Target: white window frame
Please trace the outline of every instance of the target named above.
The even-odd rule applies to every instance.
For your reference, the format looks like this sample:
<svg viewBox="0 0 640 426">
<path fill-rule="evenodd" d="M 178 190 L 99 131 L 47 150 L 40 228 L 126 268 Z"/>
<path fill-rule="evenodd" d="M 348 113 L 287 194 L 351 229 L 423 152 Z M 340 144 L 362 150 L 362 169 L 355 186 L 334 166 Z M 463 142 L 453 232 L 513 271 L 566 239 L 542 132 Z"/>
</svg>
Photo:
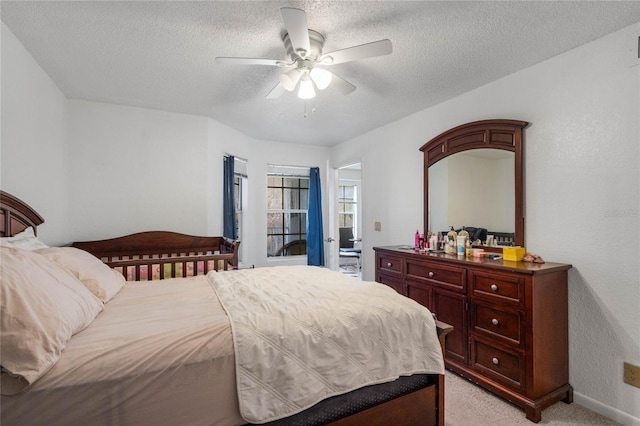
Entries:
<svg viewBox="0 0 640 426">
<path fill-rule="evenodd" d="M 309 182 L 309 175 L 310 167 L 304 167 L 268 164 L 267 171 L 267 184 L 265 190 L 268 190 L 269 186 L 269 177 L 279 177 L 285 179 L 305 179 Z M 299 255 L 277 255 L 269 253 L 269 237 L 275 235 L 283 235 L 283 246 L 287 244 L 286 239 L 286 235 L 296 235 L 294 234 L 270 234 L 267 226 L 267 258 L 271 260 L 276 259 L 306 257 L 306 253 Z M 267 225 L 268 223 L 268 215 L 273 213 L 282 214 L 287 214 L 304 213 L 306 220 L 308 220 L 308 208 L 290 209 L 269 209 L 267 204 Z M 301 235 L 304 235 L 306 240 L 306 222 L 300 226 L 305 228 L 303 233 L 301 228 Z M 309 187 L 308 183 L 306 188 L 308 192 Z"/>
</svg>

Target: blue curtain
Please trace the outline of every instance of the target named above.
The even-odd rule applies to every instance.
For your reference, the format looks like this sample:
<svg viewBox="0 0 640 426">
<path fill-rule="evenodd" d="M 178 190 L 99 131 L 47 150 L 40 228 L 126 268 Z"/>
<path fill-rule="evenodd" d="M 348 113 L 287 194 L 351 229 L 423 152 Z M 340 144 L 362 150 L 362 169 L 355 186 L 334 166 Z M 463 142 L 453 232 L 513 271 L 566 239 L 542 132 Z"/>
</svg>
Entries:
<svg viewBox="0 0 640 426">
<path fill-rule="evenodd" d="M 319 168 L 315 167 L 310 169 L 308 205 L 307 228 L 307 259 L 308 265 L 321 266 L 325 266 L 324 252 L 322 214 L 321 187 Z"/>
<path fill-rule="evenodd" d="M 223 219 L 224 225 L 223 232 L 223 236 L 235 240 L 237 239 L 237 231 L 235 221 L 235 217 L 236 213 L 235 208 L 234 168 L 235 160 L 234 156 L 225 156 L 224 159 L 223 196 Z"/>
</svg>

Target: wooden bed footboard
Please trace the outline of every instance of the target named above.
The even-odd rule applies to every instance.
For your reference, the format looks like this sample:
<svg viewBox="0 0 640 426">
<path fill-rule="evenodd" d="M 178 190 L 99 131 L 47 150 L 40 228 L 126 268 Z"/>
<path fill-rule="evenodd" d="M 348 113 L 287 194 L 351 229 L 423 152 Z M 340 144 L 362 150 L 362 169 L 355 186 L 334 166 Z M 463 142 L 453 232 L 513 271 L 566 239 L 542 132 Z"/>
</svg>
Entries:
<svg viewBox="0 0 640 426">
<path fill-rule="evenodd" d="M 87 251 L 100 259 L 109 266 L 119 271 L 130 281 L 141 281 L 199 275 L 205 274 L 212 270 L 230 270 L 238 268 L 238 251 L 240 242 L 221 237 L 210 237 L 192 236 L 178 233 L 163 231 L 149 231 L 111 239 L 93 241 L 75 242 L 70 245 Z"/>
</svg>

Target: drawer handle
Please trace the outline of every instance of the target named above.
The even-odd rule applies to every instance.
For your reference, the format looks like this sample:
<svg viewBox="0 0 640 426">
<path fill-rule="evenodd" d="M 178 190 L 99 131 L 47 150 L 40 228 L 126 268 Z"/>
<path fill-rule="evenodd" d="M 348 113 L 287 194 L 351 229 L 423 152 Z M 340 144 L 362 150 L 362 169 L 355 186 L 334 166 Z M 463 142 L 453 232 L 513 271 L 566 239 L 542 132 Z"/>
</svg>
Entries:
<svg viewBox="0 0 640 426">
<path fill-rule="evenodd" d="M 499 363 L 499 362 L 498 358 L 494 358 L 496 357 L 492 358 L 492 360 L 493 364 L 498 365 Z"/>
<path fill-rule="evenodd" d="M 498 286 L 495 284 L 493 284 L 490 286 L 491 290 L 496 291 L 498 290 Z"/>
<path fill-rule="evenodd" d="M 498 319 L 494 318 L 491 321 L 494 326 L 497 326 L 499 323 Z"/>
<path fill-rule="evenodd" d="M 388 268 L 392 267 L 392 263 L 390 262 L 388 262 L 387 265 Z"/>
<path fill-rule="evenodd" d="M 429 278 L 433 278 L 435 274 L 431 271 L 428 273 Z"/>
</svg>

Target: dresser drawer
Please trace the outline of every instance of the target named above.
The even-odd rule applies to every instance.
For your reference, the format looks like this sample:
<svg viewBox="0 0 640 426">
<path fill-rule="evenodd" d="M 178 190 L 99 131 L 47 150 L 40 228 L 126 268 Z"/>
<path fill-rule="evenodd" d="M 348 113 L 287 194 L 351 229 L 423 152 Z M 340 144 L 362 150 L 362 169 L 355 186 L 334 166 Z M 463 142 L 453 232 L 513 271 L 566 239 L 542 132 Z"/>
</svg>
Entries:
<svg viewBox="0 0 640 426">
<path fill-rule="evenodd" d="M 381 253 L 378 256 L 378 267 L 381 272 L 389 273 L 398 275 L 402 274 L 402 266 L 403 258 Z"/>
<path fill-rule="evenodd" d="M 518 347 L 523 345 L 524 333 L 524 320 L 522 311 L 503 309 L 499 309 L 494 306 L 489 306 L 482 304 L 472 304 L 471 315 L 471 326 L 473 331 L 488 333 L 493 336 L 503 339 L 504 343 L 516 345 Z"/>
<path fill-rule="evenodd" d="M 383 273 L 379 273 L 378 281 L 381 283 L 386 285 L 392 288 L 397 292 L 402 295 L 406 295 L 404 287 L 403 280 L 399 277 L 392 274 Z"/>
<path fill-rule="evenodd" d="M 515 389 L 520 390 L 524 388 L 525 368 L 525 356 L 521 353 L 494 346 L 491 343 L 482 341 L 472 336 L 472 365 L 474 369 L 491 378 Z"/>
<path fill-rule="evenodd" d="M 503 303 L 524 306 L 524 279 L 517 275 L 498 274 L 476 271 L 471 271 L 470 275 L 472 296 L 490 301 L 496 303 Z"/>
<path fill-rule="evenodd" d="M 426 281 L 432 285 L 437 285 L 455 291 L 462 292 L 466 291 L 466 269 L 451 266 L 426 262 L 407 260 L 406 269 L 407 267 L 406 276 L 414 279 Z"/>
</svg>

